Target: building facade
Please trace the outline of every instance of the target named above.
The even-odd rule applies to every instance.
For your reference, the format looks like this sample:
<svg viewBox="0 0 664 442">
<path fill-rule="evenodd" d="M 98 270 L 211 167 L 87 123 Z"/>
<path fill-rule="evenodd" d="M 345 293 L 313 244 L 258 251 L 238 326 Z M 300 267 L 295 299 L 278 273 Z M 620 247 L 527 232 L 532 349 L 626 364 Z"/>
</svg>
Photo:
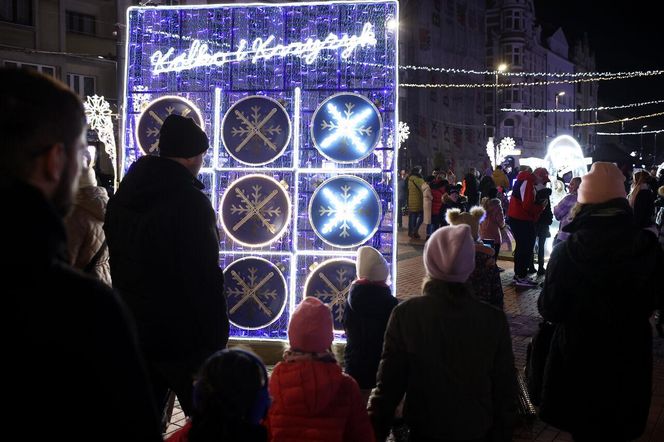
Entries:
<svg viewBox="0 0 664 442">
<path fill-rule="evenodd" d="M 585 151 L 590 152 L 595 142 L 593 126 L 574 129 L 571 124 L 581 121 L 590 121 L 595 116 L 594 112 L 555 112 L 556 109 L 579 109 L 597 106 L 597 84 L 589 82 L 551 84 L 550 81 L 573 80 L 573 77 L 535 76 L 524 73 L 558 74 L 594 71 L 595 63 L 586 40 L 578 43 L 571 50 L 563 29 L 540 25 L 532 0 L 489 0 L 486 12 L 487 57 L 486 62 L 488 70 L 497 70 L 499 65 L 505 64 L 505 71 L 496 76 L 494 91 L 485 91 L 485 113 L 488 126 L 494 130 L 498 140 L 508 136 L 515 140 L 517 148 L 522 149 L 522 157 L 545 157 L 548 143 L 557 136 L 565 134 L 574 136 Z M 538 109 L 542 112 L 524 112 L 519 109 Z M 547 79 L 549 84 L 521 84 L 546 82 Z"/>
</svg>

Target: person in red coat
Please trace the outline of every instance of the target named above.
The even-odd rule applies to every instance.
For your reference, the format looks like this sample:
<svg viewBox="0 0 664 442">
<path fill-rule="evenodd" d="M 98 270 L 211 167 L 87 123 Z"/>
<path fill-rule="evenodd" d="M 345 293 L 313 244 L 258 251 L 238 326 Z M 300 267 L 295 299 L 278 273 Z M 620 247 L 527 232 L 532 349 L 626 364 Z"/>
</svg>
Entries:
<svg viewBox="0 0 664 442">
<path fill-rule="evenodd" d="M 517 286 L 526 287 L 534 287 L 538 284 L 527 277 L 527 271 L 532 259 L 534 246 L 536 240 L 535 223 L 544 209 L 544 204 L 537 204 L 535 198 L 535 186 L 549 182 L 548 173 L 545 168 L 537 168 L 533 173 L 527 165 L 520 171 L 514 184 L 507 215 L 509 219 L 509 224 L 516 242 L 516 247 L 514 255 L 514 281 Z"/>
<path fill-rule="evenodd" d="M 284 360 L 276 365 L 270 379 L 269 389 L 273 402 L 268 414 L 267 425 L 272 441 L 290 441 L 369 442 L 374 441 L 374 435 L 358 385 L 354 379 L 343 373 L 331 351 L 333 336 L 333 322 L 330 309 L 317 298 L 307 296 L 298 306 L 292 314 L 288 329 L 290 348 L 284 354 Z"/>
</svg>

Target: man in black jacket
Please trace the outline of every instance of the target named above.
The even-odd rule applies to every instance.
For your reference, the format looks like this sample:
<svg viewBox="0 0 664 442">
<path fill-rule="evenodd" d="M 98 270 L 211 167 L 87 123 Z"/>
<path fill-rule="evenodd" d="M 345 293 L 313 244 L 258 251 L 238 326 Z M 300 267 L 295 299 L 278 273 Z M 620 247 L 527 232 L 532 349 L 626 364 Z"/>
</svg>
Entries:
<svg viewBox="0 0 664 442">
<path fill-rule="evenodd" d="M 0 231 L 4 232 L 3 251 L 7 258 L 0 270 L 0 277 L 5 283 L 3 294 L 2 344 L 4 364 L 3 398 L 6 404 L 6 418 L 20 440 L 44 440 L 59 436 L 69 441 L 161 441 L 156 411 L 152 402 L 148 380 L 130 319 L 122 302 L 113 291 L 102 283 L 75 270 L 68 264 L 65 233 L 62 218 L 71 206 L 81 166 L 81 153 L 87 146 L 83 105 L 74 93 L 48 77 L 19 70 L 0 69 L 0 192 L 4 207 L 0 222 Z"/>
<path fill-rule="evenodd" d="M 169 389 L 175 392 L 185 413 L 190 416 L 192 405 L 192 384 L 194 375 L 208 356 L 227 345 L 229 329 L 226 302 L 223 290 L 223 273 L 219 266 L 219 241 L 215 215 L 209 200 L 202 191 L 204 185 L 196 178 L 209 145 L 207 135 L 189 118 L 173 115 L 165 119 L 160 132 L 160 156 L 144 156 L 132 165 L 116 193 L 109 201 L 104 228 L 109 246 L 112 280 L 135 316 L 140 344 L 145 354 L 157 404 L 162 410 Z"/>
</svg>

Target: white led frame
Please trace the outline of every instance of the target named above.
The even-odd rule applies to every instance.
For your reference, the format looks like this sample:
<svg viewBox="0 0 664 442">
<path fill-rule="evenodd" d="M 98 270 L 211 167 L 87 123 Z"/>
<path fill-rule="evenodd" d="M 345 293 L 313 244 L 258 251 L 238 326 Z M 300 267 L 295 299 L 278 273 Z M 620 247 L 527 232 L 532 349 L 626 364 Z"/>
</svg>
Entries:
<svg viewBox="0 0 664 442">
<path fill-rule="evenodd" d="M 257 256 L 248 256 L 232 261 L 231 265 L 241 261 L 252 259 L 262 261 L 270 265 L 277 273 L 280 278 L 284 288 L 284 300 L 278 313 L 274 315 L 271 321 L 259 327 L 247 327 L 239 325 L 231 321 L 229 316 L 229 322 L 233 325 L 244 330 L 259 330 L 269 326 L 275 322 L 281 317 L 288 302 L 287 298 L 289 295 L 288 285 L 282 272 L 275 264 L 268 260 Z M 224 278 L 227 271 L 230 267 L 230 265 L 223 270 Z M 293 282 L 291 279 L 291 286 Z"/>
<path fill-rule="evenodd" d="M 339 164 L 354 164 L 367 158 L 374 150 L 379 143 L 382 136 L 383 124 L 382 115 L 373 102 L 364 95 L 352 92 L 339 92 L 330 96 L 318 105 L 311 118 L 310 132 L 310 136 L 313 143 L 318 152 L 324 157 L 329 160 Z M 378 135 L 375 141 L 367 150 L 366 154 L 356 160 L 346 161 L 340 161 L 329 156 L 319 144 L 314 135 L 314 122 L 320 110 L 331 100 L 340 95 L 349 95 L 357 97 L 361 99 L 371 106 L 378 116 L 379 124 Z"/>
<path fill-rule="evenodd" d="M 232 239 L 236 243 L 246 247 L 257 248 L 272 244 L 273 243 L 281 238 L 291 223 L 292 206 L 292 202 L 288 193 L 278 181 L 269 175 L 261 174 L 250 174 L 233 181 L 233 184 L 228 186 L 221 199 L 219 206 L 219 210 L 223 210 L 225 200 L 229 192 L 233 187 L 250 178 L 257 178 L 266 179 L 274 183 L 282 191 L 286 198 L 287 202 L 287 213 L 285 217 L 286 221 L 274 237 L 274 238 L 266 242 L 254 244 L 244 242 L 238 239 L 232 234 L 230 229 L 226 226 L 222 216 L 219 217 L 221 225 L 226 235 Z M 236 171 L 241 172 L 241 170 Z"/>
<path fill-rule="evenodd" d="M 382 206 L 380 203 L 380 198 L 373 186 L 370 185 L 366 180 L 354 175 L 336 175 L 338 176 L 331 177 L 322 182 L 314 191 L 308 205 L 308 220 L 317 237 L 327 244 L 337 248 L 344 249 L 353 248 L 365 243 L 370 238 L 374 236 L 380 225 L 382 217 Z M 313 204 L 315 198 L 324 186 L 333 180 L 339 179 L 343 178 L 364 183 L 366 185 L 371 189 L 370 195 L 374 197 L 378 202 L 378 214 L 377 221 L 366 238 L 360 242 L 343 246 L 335 244 L 327 240 L 318 230 L 311 221 L 312 216 Z"/>
<path fill-rule="evenodd" d="M 160 101 L 171 99 L 176 99 L 180 100 L 184 102 L 192 108 L 198 117 L 201 124 L 201 128 L 204 132 L 205 128 L 205 121 L 201 112 L 197 105 L 196 105 L 190 100 L 182 96 L 176 95 L 165 95 L 155 99 L 149 102 L 144 109 L 135 120 L 134 136 L 135 136 L 136 143 L 144 154 L 146 155 L 150 154 L 148 149 L 143 147 L 140 142 L 139 133 L 138 129 L 143 118 L 147 110 L 147 108 Z"/>
<path fill-rule="evenodd" d="M 220 127 L 222 139 L 225 151 L 234 159 L 240 163 L 253 167 L 261 166 L 272 163 L 282 156 L 291 141 L 292 129 L 292 124 L 291 120 L 288 116 L 288 113 L 284 106 L 276 100 L 270 97 L 263 95 L 253 95 L 242 98 L 234 103 L 225 114 Z M 266 99 L 272 102 L 282 111 L 286 114 L 288 123 L 288 134 L 287 141 L 275 157 L 268 161 L 257 163 L 249 163 L 238 158 L 233 153 L 228 147 L 228 143 L 224 136 L 223 130 L 226 120 L 237 105 L 244 101 L 253 98 L 259 98 Z M 237 168 L 232 170 L 238 170 Z"/>
</svg>

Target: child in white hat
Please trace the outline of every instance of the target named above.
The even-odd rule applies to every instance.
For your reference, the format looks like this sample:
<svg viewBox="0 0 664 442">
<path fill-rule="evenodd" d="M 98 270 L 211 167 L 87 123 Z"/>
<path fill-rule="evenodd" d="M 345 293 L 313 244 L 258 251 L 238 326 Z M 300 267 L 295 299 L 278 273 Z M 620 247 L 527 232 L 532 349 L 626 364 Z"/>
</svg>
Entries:
<svg viewBox="0 0 664 442">
<path fill-rule="evenodd" d="M 343 322 L 347 340 L 344 356 L 345 371 L 356 380 L 367 397 L 370 390 L 375 386 L 376 374 L 382 351 L 384 333 L 391 313 L 397 302 L 388 284 L 390 276 L 388 263 L 380 252 L 373 247 L 365 246 L 359 248 L 357 252 L 356 269 L 357 279 L 351 286 L 344 312 Z"/>
</svg>

